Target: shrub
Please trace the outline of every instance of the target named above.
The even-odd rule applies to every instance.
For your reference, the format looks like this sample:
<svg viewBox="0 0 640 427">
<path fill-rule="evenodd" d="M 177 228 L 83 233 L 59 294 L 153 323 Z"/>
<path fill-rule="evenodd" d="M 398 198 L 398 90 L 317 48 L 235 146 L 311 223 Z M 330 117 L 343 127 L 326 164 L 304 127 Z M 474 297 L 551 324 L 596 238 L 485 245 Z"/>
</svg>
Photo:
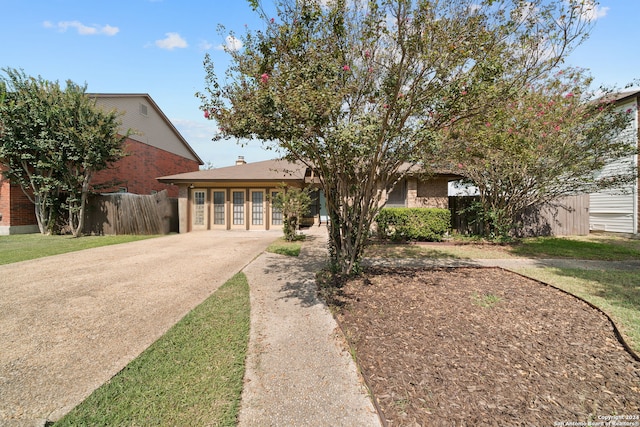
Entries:
<svg viewBox="0 0 640 427">
<path fill-rule="evenodd" d="M 433 208 L 382 208 L 376 219 L 379 237 L 387 239 L 398 240 L 433 241 L 441 241 L 443 237 L 450 229 L 451 215 L 449 209 Z"/>
</svg>

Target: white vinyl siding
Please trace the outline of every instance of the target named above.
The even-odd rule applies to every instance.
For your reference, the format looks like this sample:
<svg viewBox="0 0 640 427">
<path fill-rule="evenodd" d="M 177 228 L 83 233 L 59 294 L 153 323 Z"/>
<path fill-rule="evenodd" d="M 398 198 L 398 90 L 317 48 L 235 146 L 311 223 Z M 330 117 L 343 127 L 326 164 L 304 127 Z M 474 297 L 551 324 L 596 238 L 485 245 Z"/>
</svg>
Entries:
<svg viewBox="0 0 640 427">
<path fill-rule="evenodd" d="M 604 191 L 590 194 L 590 230 L 595 231 L 603 231 L 627 233 L 638 233 L 638 179 L 636 181 L 620 189 Z M 622 137 L 633 137 L 637 142 L 638 126 L 636 97 L 631 101 L 620 105 L 620 109 L 625 110 L 630 109 L 634 111 L 634 118 L 627 132 Z M 623 168 L 630 163 L 638 167 L 638 156 L 634 155 L 628 158 L 609 165 L 602 170 L 600 174 L 605 176 Z"/>
</svg>

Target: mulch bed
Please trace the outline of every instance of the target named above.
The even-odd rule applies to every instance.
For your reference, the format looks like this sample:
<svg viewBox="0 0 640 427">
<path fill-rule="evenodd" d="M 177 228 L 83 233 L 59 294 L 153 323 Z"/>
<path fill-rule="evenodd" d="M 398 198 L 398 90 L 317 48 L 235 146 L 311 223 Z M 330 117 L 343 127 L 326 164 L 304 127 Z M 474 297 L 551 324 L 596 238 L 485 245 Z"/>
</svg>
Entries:
<svg viewBox="0 0 640 427">
<path fill-rule="evenodd" d="M 628 416 L 627 422 L 640 423 L 640 366 L 617 340 L 610 322 L 603 314 L 581 301 L 554 288 L 501 269 L 459 268 L 423 270 L 371 269 L 364 277 L 348 282 L 330 302 L 337 307 L 337 318 L 357 355 L 358 362 L 389 426 L 473 426 L 482 425 L 511 426 L 515 425 L 550 426 L 589 421 L 604 422 L 602 416 L 615 415 Z"/>
</svg>

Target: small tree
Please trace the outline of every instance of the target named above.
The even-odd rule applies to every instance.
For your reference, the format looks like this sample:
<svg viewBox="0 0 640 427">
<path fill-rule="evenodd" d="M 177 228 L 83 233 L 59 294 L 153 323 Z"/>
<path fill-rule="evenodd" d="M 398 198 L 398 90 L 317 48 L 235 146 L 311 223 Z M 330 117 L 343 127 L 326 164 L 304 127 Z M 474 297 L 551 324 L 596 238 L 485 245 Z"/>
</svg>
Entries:
<svg viewBox="0 0 640 427">
<path fill-rule="evenodd" d="M 7 77 L 4 81 L 8 92 L 5 101 L 0 107 L 0 119 L 3 129 L 0 150 L 0 160 L 4 166 L 3 175 L 12 182 L 20 185 L 26 196 L 34 203 L 37 222 L 41 233 L 48 235 L 55 221 L 55 202 L 58 198 L 62 186 L 57 172 L 63 167 L 59 162 L 61 153 L 57 152 L 54 134 L 56 116 L 60 110 L 58 100 L 62 98 L 62 92 L 57 84 L 46 81 L 40 77 L 36 78 L 28 77 L 22 72 L 6 68 Z"/>
<path fill-rule="evenodd" d="M 311 198 L 309 192 L 309 188 L 302 189 L 294 187 L 289 187 L 283 184 L 280 187 L 282 191 L 278 192 L 275 196 L 272 201 L 274 207 L 282 212 L 283 218 L 283 230 L 286 241 L 292 241 L 296 240 L 299 227 L 302 219 L 309 211 L 311 203 Z"/>
<path fill-rule="evenodd" d="M 131 132 L 126 132 L 124 136 L 119 134 L 120 122 L 120 114 L 114 110 L 106 111 L 96 106 L 96 101 L 86 96 L 86 86 L 80 86 L 68 80 L 65 92 L 65 113 L 60 115 L 60 121 L 57 128 L 57 139 L 65 151 L 64 166 L 60 172 L 62 184 L 67 196 L 65 205 L 68 210 L 68 224 L 71 232 L 76 237 L 81 234 L 84 224 L 86 201 L 89 193 L 91 180 L 95 172 L 105 169 L 111 164 L 124 156 L 123 143 Z"/>
<path fill-rule="evenodd" d="M 591 79 L 581 70 L 567 68 L 546 80 L 530 86 L 516 99 L 506 101 L 501 107 L 471 118 L 461 120 L 443 132 L 448 142 L 444 146 L 453 165 L 478 188 L 480 199 L 478 217 L 484 224 L 484 234 L 499 237 L 507 236 L 518 227 L 524 212 L 531 207 L 540 207 L 564 196 L 588 193 L 623 185 L 638 176 L 631 163 L 635 148 L 635 136 L 625 132 L 635 111 L 621 111 L 606 93 L 597 100 L 589 90 Z M 596 172 L 615 161 L 620 167 L 614 174 L 600 175 Z"/>
<path fill-rule="evenodd" d="M 4 166 L 3 175 L 20 186 L 28 198 L 34 203 L 37 222 L 41 233 L 50 234 L 56 223 L 58 208 L 64 204 L 69 214 L 69 227 L 75 237 L 82 231 L 85 203 L 92 175 L 95 171 L 103 169 L 124 155 L 122 145 L 126 136 L 117 135 L 119 125 L 117 113 L 102 111 L 86 94 L 86 87 L 68 81 L 66 89 L 62 90 L 58 82 L 49 82 L 40 77 L 35 78 L 26 76 L 24 72 L 9 68 L 2 70 L 7 74 L 2 83 L 7 87 L 6 101 L 0 105 L 0 122 L 3 130 L 0 136 L 0 163 Z"/>
</svg>

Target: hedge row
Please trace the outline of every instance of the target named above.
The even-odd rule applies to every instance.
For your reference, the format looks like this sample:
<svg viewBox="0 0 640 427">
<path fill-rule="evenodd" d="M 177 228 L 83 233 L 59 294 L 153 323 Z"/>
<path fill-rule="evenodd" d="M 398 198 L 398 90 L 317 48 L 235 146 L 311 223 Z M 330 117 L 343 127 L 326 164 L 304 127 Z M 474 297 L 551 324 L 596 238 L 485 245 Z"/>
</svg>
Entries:
<svg viewBox="0 0 640 427">
<path fill-rule="evenodd" d="M 377 227 L 379 236 L 386 239 L 397 240 L 434 241 L 441 241 L 446 233 L 450 230 L 451 218 L 451 214 L 448 209 L 432 208 L 382 208 L 376 219 Z"/>
</svg>

